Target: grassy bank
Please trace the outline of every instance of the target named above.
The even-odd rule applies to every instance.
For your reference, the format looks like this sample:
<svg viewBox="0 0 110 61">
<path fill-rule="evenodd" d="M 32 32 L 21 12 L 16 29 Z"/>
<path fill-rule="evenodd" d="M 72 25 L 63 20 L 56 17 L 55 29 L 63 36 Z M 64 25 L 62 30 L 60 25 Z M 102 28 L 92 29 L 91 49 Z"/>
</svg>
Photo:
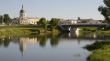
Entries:
<svg viewBox="0 0 110 61">
<path fill-rule="evenodd" d="M 91 34 L 96 34 L 98 36 L 110 36 L 110 29 L 108 30 L 97 30 L 97 28 L 95 27 L 81 27 L 80 30 L 81 28 L 80 33 L 81 35 L 88 34 L 88 33 Z"/>
<path fill-rule="evenodd" d="M 110 57 L 109 59 L 110 55 L 110 40 L 109 42 L 105 41 L 101 41 L 103 42 L 95 42 L 95 43 L 91 45 L 88 45 L 84 48 L 86 48 L 91 51 L 92 51 L 92 54 L 88 57 L 88 61 L 110 61 Z"/>
<path fill-rule="evenodd" d="M 33 29 L 28 29 L 18 28 L 4 28 L 0 29 L 0 35 L 3 36 L 15 36 L 28 35 L 32 33 L 32 31 L 31 30 Z"/>
<path fill-rule="evenodd" d="M 31 25 L 20 25 L 18 26 L 0 26 L 0 35 L 3 36 L 19 36 L 23 35 L 21 36 L 25 35 L 36 34 L 52 34 L 50 33 L 54 34 L 58 34 L 60 32 L 56 29 L 52 30 L 47 29 L 49 28 L 45 29 L 42 27 Z"/>
</svg>

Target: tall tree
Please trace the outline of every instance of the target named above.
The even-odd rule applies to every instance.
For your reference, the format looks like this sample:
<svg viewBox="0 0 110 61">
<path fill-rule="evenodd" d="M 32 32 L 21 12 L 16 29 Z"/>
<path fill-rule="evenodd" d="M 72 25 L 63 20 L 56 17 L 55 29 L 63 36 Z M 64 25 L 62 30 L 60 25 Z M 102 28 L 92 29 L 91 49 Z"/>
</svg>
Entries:
<svg viewBox="0 0 110 61">
<path fill-rule="evenodd" d="M 103 1 L 106 6 L 105 7 L 103 6 L 99 6 L 98 10 L 100 11 L 98 12 L 102 12 L 101 13 L 105 18 L 106 22 L 110 24 L 110 0 L 105 0 Z"/>
<path fill-rule="evenodd" d="M 11 20 L 8 14 L 4 14 L 4 20 L 3 20 L 5 24 L 8 24 L 9 25 L 11 21 Z"/>
<path fill-rule="evenodd" d="M 1 14 L 0 19 L 0 24 L 4 23 L 3 22 L 3 16 Z"/>
<path fill-rule="evenodd" d="M 47 26 L 47 22 L 46 18 L 41 18 L 38 23 L 38 25 L 43 26 L 46 30 Z"/>
<path fill-rule="evenodd" d="M 58 26 L 60 19 L 54 18 L 52 18 L 49 23 L 50 24 L 52 29 L 54 29 Z"/>
</svg>

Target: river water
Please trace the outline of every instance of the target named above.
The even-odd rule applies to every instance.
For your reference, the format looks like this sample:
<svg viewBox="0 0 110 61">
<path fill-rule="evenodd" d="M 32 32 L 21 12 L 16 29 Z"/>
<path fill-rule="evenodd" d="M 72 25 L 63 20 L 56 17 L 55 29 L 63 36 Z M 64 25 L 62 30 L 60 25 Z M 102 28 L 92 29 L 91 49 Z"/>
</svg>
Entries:
<svg viewBox="0 0 110 61">
<path fill-rule="evenodd" d="M 102 38 L 98 38 L 94 35 L 90 36 L 79 37 L 73 34 L 69 33 L 66 34 L 56 35 L 57 36 L 53 35 L 42 35 L 26 36 L 21 36 L 17 37 L 17 36 L 12 37 L 8 37 L 2 36 L 0 38 L 0 61 L 87 61 L 87 57 L 89 56 L 91 52 L 83 48 L 85 46 L 89 44 L 95 43 L 93 42 L 100 40 L 98 41 L 102 40 Z"/>
</svg>

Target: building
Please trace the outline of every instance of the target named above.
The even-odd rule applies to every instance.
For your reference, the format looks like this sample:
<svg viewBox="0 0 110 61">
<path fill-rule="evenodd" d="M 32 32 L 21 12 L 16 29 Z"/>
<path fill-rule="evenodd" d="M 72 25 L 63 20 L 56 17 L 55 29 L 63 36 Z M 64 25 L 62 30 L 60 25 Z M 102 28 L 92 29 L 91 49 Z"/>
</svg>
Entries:
<svg viewBox="0 0 110 61">
<path fill-rule="evenodd" d="M 61 24 L 65 25 L 76 24 L 77 24 L 77 20 L 69 19 L 68 20 L 60 19 L 60 23 L 58 24 L 62 25 Z"/>
<path fill-rule="evenodd" d="M 77 20 L 79 24 L 80 23 L 91 24 L 101 24 L 102 22 L 102 20 L 98 20 L 90 19 L 79 19 L 81 20 Z"/>
<path fill-rule="evenodd" d="M 60 19 L 59 25 L 66 25 L 79 24 L 102 24 L 102 20 L 98 20 L 90 19 L 80 19 L 76 20 L 72 19 L 64 20 L 65 19 Z"/>
<path fill-rule="evenodd" d="M 18 18 L 14 18 L 12 21 L 12 24 L 18 24 L 27 25 L 31 24 L 36 25 L 40 18 L 27 17 L 26 11 L 24 9 L 23 4 L 22 7 L 19 13 L 19 17 Z"/>
</svg>

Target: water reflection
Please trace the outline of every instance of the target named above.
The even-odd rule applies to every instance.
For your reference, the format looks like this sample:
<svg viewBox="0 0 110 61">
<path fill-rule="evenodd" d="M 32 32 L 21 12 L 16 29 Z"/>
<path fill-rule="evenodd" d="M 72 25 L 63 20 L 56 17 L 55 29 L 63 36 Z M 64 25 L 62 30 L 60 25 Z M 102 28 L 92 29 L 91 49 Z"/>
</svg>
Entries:
<svg viewBox="0 0 110 61">
<path fill-rule="evenodd" d="M 1 38 L 0 39 L 0 46 L 8 47 L 11 41 L 10 37 L 4 38 L 5 37 Z"/>
<path fill-rule="evenodd" d="M 83 36 L 79 34 L 78 35 L 74 33 L 63 33 L 65 34 L 55 35 L 38 35 L 22 37 L 3 37 L 5 36 L 0 37 L 0 47 L 7 48 L 9 48 L 10 44 L 12 46 L 16 46 L 12 44 L 15 44 L 20 47 L 18 48 L 22 56 L 24 56 L 26 53 L 26 51 L 31 51 L 29 55 L 36 57 L 34 58 L 37 61 L 37 56 L 39 58 L 41 58 L 41 56 L 50 57 L 54 59 L 55 58 L 60 59 L 55 61 L 64 61 L 66 60 L 64 59 L 69 59 L 65 61 L 74 61 L 72 60 L 75 59 L 75 61 L 86 61 L 87 56 L 89 55 L 89 51 L 86 50 L 81 47 L 83 47 L 88 44 L 90 44 L 94 42 L 95 41 L 109 39 L 107 36 L 105 39 L 104 35 L 102 38 L 102 36 L 98 36 L 95 34 L 84 34 Z M 27 47 L 31 47 L 29 46 L 33 46 L 36 47 L 32 49 L 32 47 L 30 48 Z M 58 57 L 62 57 L 64 60 L 63 60 Z M 45 59 L 44 60 L 40 59 L 42 60 L 40 61 L 45 61 Z M 26 59 L 27 59 L 31 57 L 27 57 Z M 46 61 L 49 61 L 48 58 Z M 1 52 L 0 50 L 0 54 L 1 54 L 2 54 Z M 32 60 L 32 61 L 36 61 L 35 60 Z M 85 59 L 83 60 L 80 59 Z M 20 61 L 22 60 L 17 60 Z M 12 49 L 11 47 L 10 49 Z M 17 51 L 16 53 L 18 53 Z M 0 56 L 1 57 L 2 57 L 1 55 Z M 12 57 L 14 57 L 13 55 Z M 32 56 L 31 58 L 33 58 Z M 5 59 L 4 61 L 6 61 Z M 15 61 L 14 59 L 13 61 Z M 37 47 L 39 48 L 36 48 Z"/>
<path fill-rule="evenodd" d="M 54 47 L 58 45 L 60 41 L 64 41 L 66 39 L 76 39 L 80 45 L 80 41 L 83 39 L 88 40 L 94 40 L 92 39 L 97 40 L 101 40 L 106 38 L 99 37 L 98 38 L 96 34 L 93 34 L 93 36 L 89 35 L 86 36 L 85 34 L 83 37 L 78 37 L 79 33 L 78 36 L 76 33 L 76 35 L 71 33 L 67 34 L 69 33 L 65 34 L 67 33 L 64 34 L 59 36 L 60 35 L 51 35 L 47 36 L 45 35 L 33 37 L 1 37 L 0 40 L 0 46 L 3 46 L 7 48 L 9 46 L 10 42 L 16 43 L 19 44 L 19 47 L 22 54 L 23 55 L 28 45 L 35 45 L 39 44 L 41 47 L 45 47 L 46 45 L 47 40 L 50 39 L 50 43 L 51 47 Z"/>
<path fill-rule="evenodd" d="M 35 45 L 39 43 L 40 42 L 36 39 L 38 38 L 32 38 L 24 37 L 20 37 L 19 40 L 19 44 L 18 42 L 20 49 L 20 51 L 23 57 L 25 51 L 26 51 L 27 46 L 30 45 Z"/>
<path fill-rule="evenodd" d="M 49 37 L 45 35 L 41 35 L 43 36 L 38 36 L 34 37 L 36 36 L 32 37 L 1 37 L 0 40 L 0 46 L 4 46 L 6 48 L 10 45 L 11 41 L 13 43 L 17 43 L 19 46 L 20 51 L 23 56 L 26 50 L 28 45 L 37 45 L 37 44 L 41 46 L 41 47 L 45 47 L 46 45 L 47 39 L 50 39 L 50 44 L 53 48 L 54 47 L 58 45 L 58 34 L 57 36 L 53 35 L 49 35 L 51 36 Z"/>
<path fill-rule="evenodd" d="M 80 35 L 80 31 L 79 33 L 80 29 L 78 27 L 75 32 L 75 33 L 78 38 Z"/>
</svg>

